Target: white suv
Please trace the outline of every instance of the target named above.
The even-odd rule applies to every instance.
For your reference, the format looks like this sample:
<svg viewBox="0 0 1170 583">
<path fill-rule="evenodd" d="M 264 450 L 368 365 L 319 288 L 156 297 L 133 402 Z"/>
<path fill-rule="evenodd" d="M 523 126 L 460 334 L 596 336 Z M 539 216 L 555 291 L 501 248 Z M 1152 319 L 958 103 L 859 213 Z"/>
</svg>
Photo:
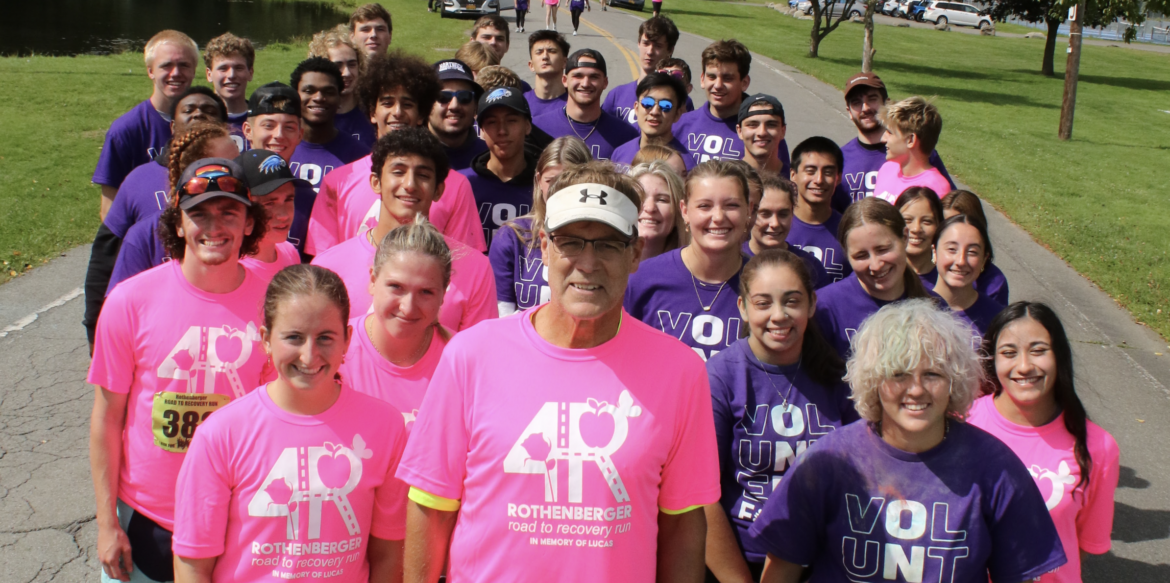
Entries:
<svg viewBox="0 0 1170 583">
<path fill-rule="evenodd" d="M 992 27 L 991 17 L 980 13 L 978 8 L 972 5 L 963 3 L 935 1 L 928 6 L 924 15 L 924 20 L 940 24 L 948 24 L 968 26 L 979 28 Z"/>
</svg>

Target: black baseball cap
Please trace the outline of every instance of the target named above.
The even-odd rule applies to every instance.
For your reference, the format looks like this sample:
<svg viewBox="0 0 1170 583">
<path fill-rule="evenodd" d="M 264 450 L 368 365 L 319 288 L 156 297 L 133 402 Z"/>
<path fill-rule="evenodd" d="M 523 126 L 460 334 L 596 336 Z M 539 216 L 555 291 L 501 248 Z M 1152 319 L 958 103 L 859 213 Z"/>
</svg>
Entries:
<svg viewBox="0 0 1170 583">
<path fill-rule="evenodd" d="M 565 69 L 565 75 L 577 68 L 594 68 L 598 69 L 605 75 L 607 75 L 607 70 L 606 61 L 599 51 L 587 48 L 585 49 L 580 49 L 571 54 L 566 62 Z M 580 62 L 581 57 L 587 57 L 596 63 L 586 62 Z"/>
<path fill-rule="evenodd" d="M 478 105 L 477 123 L 481 124 L 485 115 L 489 109 L 497 107 L 507 107 L 523 115 L 531 122 L 532 118 L 529 103 L 523 96 L 519 88 L 507 87 L 501 87 L 493 90 L 480 98 Z"/>
<path fill-rule="evenodd" d="M 747 118 L 758 115 L 776 115 L 780 117 L 782 124 L 786 124 L 785 116 L 783 107 L 779 100 L 773 96 L 761 93 L 749 96 L 742 101 L 738 114 L 737 124 L 742 122 Z M 752 110 L 753 106 L 768 105 L 768 110 L 763 108 Z"/>
<path fill-rule="evenodd" d="M 253 149 L 239 155 L 235 161 L 242 169 L 245 181 L 250 191 L 253 196 L 262 196 L 270 194 L 283 185 L 290 182 L 311 186 L 308 182 L 295 177 L 285 160 L 277 154 L 267 150 L 259 149 Z"/>
<path fill-rule="evenodd" d="M 202 203 L 215 198 L 224 197 L 230 198 L 250 207 L 252 203 L 243 170 L 235 161 L 212 157 L 198 160 L 190 164 L 183 172 L 178 183 L 177 206 L 183 210 L 188 210 Z"/>
<path fill-rule="evenodd" d="M 434 68 L 439 77 L 440 81 L 453 80 L 465 81 L 472 86 L 477 98 L 483 94 L 484 90 L 475 80 L 468 66 L 462 61 L 455 59 L 446 59 L 434 63 Z"/>
<path fill-rule="evenodd" d="M 256 89 L 249 98 L 249 106 L 248 117 L 270 114 L 287 114 L 301 117 L 301 102 L 298 93 L 291 86 L 278 82 L 271 82 Z"/>
</svg>

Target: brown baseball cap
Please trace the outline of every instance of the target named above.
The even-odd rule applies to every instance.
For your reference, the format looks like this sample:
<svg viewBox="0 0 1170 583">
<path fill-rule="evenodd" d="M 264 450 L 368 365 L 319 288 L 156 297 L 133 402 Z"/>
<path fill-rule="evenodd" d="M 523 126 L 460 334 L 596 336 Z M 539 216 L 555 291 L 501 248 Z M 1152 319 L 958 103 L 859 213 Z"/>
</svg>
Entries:
<svg viewBox="0 0 1170 583">
<path fill-rule="evenodd" d="M 846 99 L 853 90 L 858 87 L 869 87 L 874 88 L 880 91 L 884 99 L 888 99 L 888 95 L 885 84 L 877 75 L 870 73 L 858 73 L 851 77 L 847 82 L 844 92 Z"/>
</svg>

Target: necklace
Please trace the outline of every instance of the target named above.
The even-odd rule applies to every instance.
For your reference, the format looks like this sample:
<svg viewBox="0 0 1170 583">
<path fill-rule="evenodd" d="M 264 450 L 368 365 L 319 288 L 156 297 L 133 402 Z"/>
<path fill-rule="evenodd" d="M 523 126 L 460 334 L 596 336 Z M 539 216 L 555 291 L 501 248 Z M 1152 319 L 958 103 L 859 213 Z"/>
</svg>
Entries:
<svg viewBox="0 0 1170 583">
<path fill-rule="evenodd" d="M 414 354 L 409 358 L 396 361 L 383 352 L 378 346 L 371 341 L 372 344 L 380 355 L 393 365 L 405 368 L 402 363 L 411 362 L 410 366 L 417 362 L 429 347 L 433 338 L 433 324 L 424 331 L 424 340 Z M 366 318 L 367 336 L 369 336 L 370 328 L 373 324 L 371 318 Z"/>
<path fill-rule="evenodd" d="M 573 119 L 567 114 L 567 107 L 563 107 L 562 110 L 570 128 L 573 131 L 574 135 L 583 141 L 587 140 L 597 128 L 600 122 L 600 118 L 592 124 L 592 126 L 588 133 L 582 138 L 575 128 Z M 578 123 L 582 123 L 584 126 L 584 122 L 575 122 Z"/>
<path fill-rule="evenodd" d="M 782 407 L 786 409 L 789 404 L 789 399 L 794 389 L 794 382 L 799 376 L 801 369 L 803 356 L 798 360 L 796 372 L 792 380 L 788 381 L 789 386 L 786 394 L 782 394 L 776 386 L 772 378 L 765 365 L 759 357 L 752 350 L 752 354 L 760 365 L 773 388 L 782 399 Z M 786 376 L 784 380 L 788 380 Z"/>
<path fill-rule="evenodd" d="M 710 312 L 727 283 L 727 280 L 721 283 L 711 303 L 707 305 L 703 305 L 698 289 L 697 281 L 692 272 L 691 275 L 693 287 L 698 301 L 704 312 Z"/>
</svg>

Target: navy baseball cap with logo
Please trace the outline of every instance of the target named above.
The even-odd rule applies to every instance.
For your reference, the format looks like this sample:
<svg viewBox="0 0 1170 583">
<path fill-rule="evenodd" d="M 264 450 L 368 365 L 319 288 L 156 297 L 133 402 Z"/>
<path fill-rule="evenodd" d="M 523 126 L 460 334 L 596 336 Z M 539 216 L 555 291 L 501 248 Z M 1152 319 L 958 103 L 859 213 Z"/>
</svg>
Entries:
<svg viewBox="0 0 1170 583">
<path fill-rule="evenodd" d="M 235 161 L 242 169 L 245 180 L 253 196 L 262 196 L 270 194 L 284 184 L 292 182 L 298 185 L 312 186 L 309 182 L 298 178 L 294 175 L 285 160 L 273 152 L 261 149 L 253 149 L 239 155 Z"/>
<path fill-rule="evenodd" d="M 248 117 L 254 117 L 259 115 L 276 114 L 287 114 L 301 117 L 301 102 L 298 93 L 291 86 L 278 82 L 272 82 L 258 88 L 253 92 L 248 101 L 249 106 Z"/>
<path fill-rule="evenodd" d="M 484 93 L 483 88 L 476 82 L 468 66 L 462 61 L 455 59 L 448 59 L 436 62 L 433 66 L 441 81 L 453 80 L 464 81 L 470 84 L 475 92 L 477 99 Z"/>
<path fill-rule="evenodd" d="M 607 75 L 607 69 L 605 60 L 601 53 L 593 49 L 585 49 L 576 51 L 570 55 L 566 62 L 565 69 L 565 75 L 577 68 L 594 68 L 600 70 L 603 75 Z M 580 62 L 581 57 L 590 58 L 594 62 Z"/>
<path fill-rule="evenodd" d="M 202 203 L 215 198 L 225 197 L 230 198 L 247 206 L 251 206 L 252 202 L 242 168 L 233 160 L 212 157 L 198 160 L 188 165 L 180 177 L 174 204 L 182 210 L 188 210 Z"/>
<path fill-rule="evenodd" d="M 484 117 L 488 110 L 497 107 L 506 107 L 524 115 L 530 122 L 532 118 L 528 101 L 524 98 L 520 89 L 511 87 L 500 87 L 485 94 L 480 98 L 478 106 L 477 123 L 482 124 Z"/>
<path fill-rule="evenodd" d="M 782 124 L 786 124 L 783 107 L 779 100 L 773 96 L 765 94 L 759 93 L 750 96 L 742 100 L 738 115 L 737 123 L 741 123 L 746 119 L 753 116 L 762 115 L 776 115 L 780 117 Z"/>
</svg>

